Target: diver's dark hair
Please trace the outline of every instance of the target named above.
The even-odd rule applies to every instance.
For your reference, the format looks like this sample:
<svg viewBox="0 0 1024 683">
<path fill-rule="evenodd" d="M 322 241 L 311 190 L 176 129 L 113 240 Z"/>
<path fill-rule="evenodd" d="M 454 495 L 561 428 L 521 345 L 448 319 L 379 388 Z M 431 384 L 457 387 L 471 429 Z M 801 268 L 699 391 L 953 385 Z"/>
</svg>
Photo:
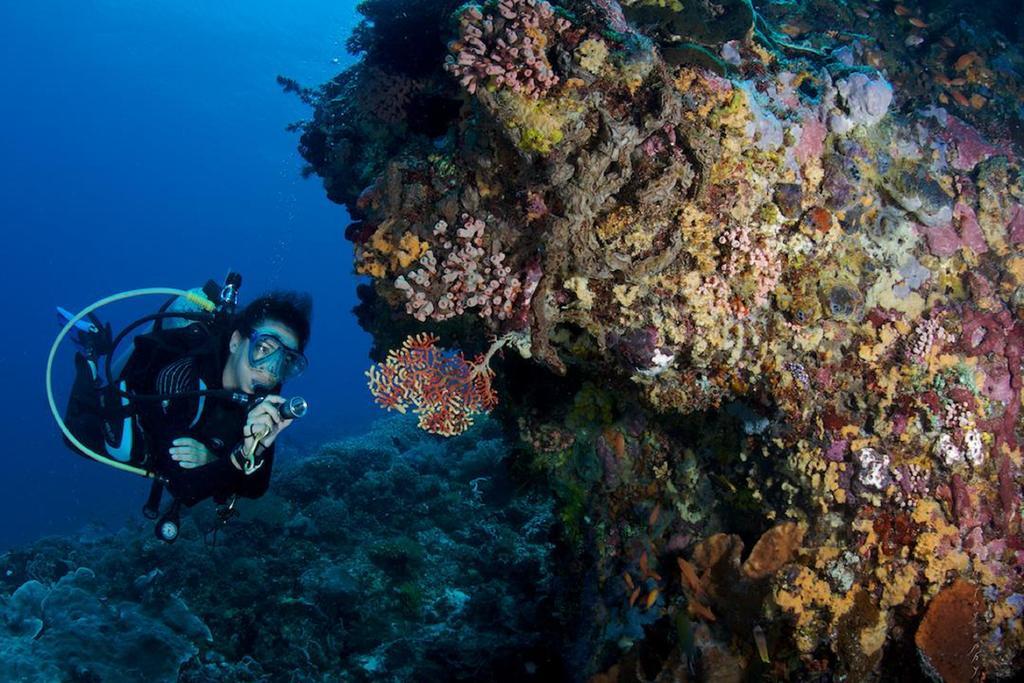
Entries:
<svg viewBox="0 0 1024 683">
<path fill-rule="evenodd" d="M 249 336 L 260 322 L 271 320 L 284 324 L 297 335 L 300 352 L 304 350 L 309 339 L 311 330 L 312 300 L 311 296 L 305 292 L 275 291 L 266 294 L 250 302 L 236 317 L 234 328 L 245 336 Z"/>
</svg>

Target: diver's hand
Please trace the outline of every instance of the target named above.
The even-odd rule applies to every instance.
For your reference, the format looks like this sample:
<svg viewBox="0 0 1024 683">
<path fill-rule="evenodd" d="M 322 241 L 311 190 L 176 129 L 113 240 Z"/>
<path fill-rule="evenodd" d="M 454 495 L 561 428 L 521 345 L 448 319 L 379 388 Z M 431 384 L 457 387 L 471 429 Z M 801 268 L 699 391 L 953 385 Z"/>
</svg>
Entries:
<svg viewBox="0 0 1024 683">
<path fill-rule="evenodd" d="M 169 452 L 173 460 L 178 462 L 182 468 L 189 469 L 200 467 L 206 465 L 214 458 L 205 445 L 195 439 L 189 438 L 179 438 L 173 440 L 172 445 Z"/>
<path fill-rule="evenodd" d="M 278 406 L 283 404 L 287 401 L 279 395 L 269 395 L 249 412 L 246 424 L 243 430 L 245 453 L 251 452 L 257 441 L 265 448 L 272 445 L 281 431 L 291 425 L 294 419 L 284 419 L 279 412 Z M 257 450 L 256 454 L 262 451 Z"/>
</svg>

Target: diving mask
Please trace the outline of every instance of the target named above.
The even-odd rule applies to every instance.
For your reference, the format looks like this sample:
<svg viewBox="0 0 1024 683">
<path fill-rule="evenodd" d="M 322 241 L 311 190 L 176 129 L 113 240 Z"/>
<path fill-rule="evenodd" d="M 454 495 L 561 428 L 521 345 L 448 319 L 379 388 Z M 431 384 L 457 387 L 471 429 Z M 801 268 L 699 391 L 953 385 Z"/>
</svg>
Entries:
<svg viewBox="0 0 1024 683">
<path fill-rule="evenodd" d="M 305 356 L 299 351 L 289 348 L 277 335 L 256 329 L 249 337 L 248 360 L 251 367 L 262 369 L 276 377 L 281 382 L 296 377 L 306 369 L 308 362 Z"/>
</svg>

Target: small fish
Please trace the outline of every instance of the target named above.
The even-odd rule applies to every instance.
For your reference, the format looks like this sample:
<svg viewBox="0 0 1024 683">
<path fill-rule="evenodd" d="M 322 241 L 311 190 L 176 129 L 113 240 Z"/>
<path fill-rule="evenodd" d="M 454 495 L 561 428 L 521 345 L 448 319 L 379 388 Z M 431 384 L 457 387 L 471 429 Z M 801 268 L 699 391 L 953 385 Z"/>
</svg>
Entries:
<svg viewBox="0 0 1024 683">
<path fill-rule="evenodd" d="M 629 599 L 629 606 L 632 607 L 634 606 L 639 596 L 641 591 L 641 587 L 637 586 L 633 591 Z"/>
<path fill-rule="evenodd" d="M 681 558 L 677 558 L 677 563 L 680 569 L 682 580 L 687 586 L 697 597 L 701 597 L 704 592 L 695 568 L 687 561 Z"/>
<path fill-rule="evenodd" d="M 949 91 L 952 97 L 956 103 L 963 107 L 969 107 L 970 103 L 967 97 L 966 97 L 958 90 L 953 89 Z"/>
<path fill-rule="evenodd" d="M 901 4 L 896 4 L 894 7 L 894 13 L 899 16 L 908 16 L 912 14 L 911 10 L 905 6 Z"/>
<path fill-rule="evenodd" d="M 940 40 L 941 45 L 949 49 L 955 48 L 956 44 L 951 38 L 947 36 L 943 36 Z"/>
<path fill-rule="evenodd" d="M 710 622 L 715 622 L 716 618 L 709 608 L 694 599 L 689 602 L 689 610 L 692 615 Z"/>
<path fill-rule="evenodd" d="M 924 42 L 924 38 L 921 34 L 917 33 L 909 33 L 903 43 L 908 47 L 916 47 Z"/>
<path fill-rule="evenodd" d="M 869 12 L 862 8 L 858 7 L 854 9 L 854 13 L 859 17 L 865 19 L 869 19 L 871 16 Z"/>
<path fill-rule="evenodd" d="M 692 623 L 686 613 L 681 610 L 677 610 L 675 618 L 675 622 L 677 633 L 677 641 L 683 655 L 687 657 L 688 662 L 694 658 L 695 654 L 695 642 Z"/>
<path fill-rule="evenodd" d="M 649 593 L 645 602 L 645 609 L 651 608 L 655 603 L 660 593 L 659 589 L 656 588 Z"/>
<path fill-rule="evenodd" d="M 987 99 L 983 96 L 979 94 L 975 94 L 970 97 L 970 103 L 973 108 L 978 109 L 982 108 L 987 102 Z"/>
<path fill-rule="evenodd" d="M 764 631 L 760 625 L 756 625 L 753 629 L 753 634 L 756 646 L 760 657 L 763 663 L 767 664 L 771 661 L 769 659 L 766 639 Z"/>
<path fill-rule="evenodd" d="M 659 517 L 660 511 L 660 503 L 656 503 L 656 504 L 649 516 L 648 523 L 649 526 L 653 527 L 657 521 Z"/>
<path fill-rule="evenodd" d="M 962 71 L 979 59 L 979 55 L 975 52 L 971 51 L 958 58 L 954 64 L 954 69 L 957 71 Z"/>
<path fill-rule="evenodd" d="M 624 581 L 628 587 L 631 591 L 635 589 L 635 584 L 631 576 L 628 572 L 624 572 L 623 577 Z"/>
<path fill-rule="evenodd" d="M 639 561 L 639 567 L 642 575 L 646 577 L 648 573 L 648 562 L 647 553 L 645 550 L 641 555 Z"/>
<path fill-rule="evenodd" d="M 919 18 L 915 17 L 911 17 L 908 21 L 909 23 L 918 28 L 925 28 L 929 25 L 926 22 Z"/>
</svg>

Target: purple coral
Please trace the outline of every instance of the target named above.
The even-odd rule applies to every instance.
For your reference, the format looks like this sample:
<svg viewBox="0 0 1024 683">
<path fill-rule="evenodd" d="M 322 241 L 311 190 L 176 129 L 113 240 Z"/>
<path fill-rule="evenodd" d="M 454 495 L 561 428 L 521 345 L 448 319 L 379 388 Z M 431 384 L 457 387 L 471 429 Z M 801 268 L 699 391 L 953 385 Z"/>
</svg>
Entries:
<svg viewBox="0 0 1024 683">
<path fill-rule="evenodd" d="M 475 93 L 478 87 L 490 85 L 507 88 L 538 100 L 559 82 L 545 53 L 549 37 L 559 34 L 570 26 L 564 18 L 556 16 L 551 5 L 543 0 L 499 0 L 494 11 L 475 5 L 465 6 L 460 15 L 460 38 L 449 45 L 452 54 L 447 58 L 445 68 L 457 78 L 470 94 Z"/>
<path fill-rule="evenodd" d="M 1006 307 L 993 313 L 967 308 L 963 312 L 961 343 L 964 352 L 969 356 L 980 356 L 992 354 L 997 358 L 1005 358 L 1011 393 L 1016 397 L 1024 386 L 1024 379 L 1020 367 L 1021 361 L 1024 356 L 1024 326 Z M 1006 406 L 1002 416 L 985 421 L 979 426 L 996 436 L 995 449 L 1004 444 L 1015 447 L 1017 443 L 1016 428 L 1021 405 L 1019 400 L 1011 400 Z"/>
</svg>

